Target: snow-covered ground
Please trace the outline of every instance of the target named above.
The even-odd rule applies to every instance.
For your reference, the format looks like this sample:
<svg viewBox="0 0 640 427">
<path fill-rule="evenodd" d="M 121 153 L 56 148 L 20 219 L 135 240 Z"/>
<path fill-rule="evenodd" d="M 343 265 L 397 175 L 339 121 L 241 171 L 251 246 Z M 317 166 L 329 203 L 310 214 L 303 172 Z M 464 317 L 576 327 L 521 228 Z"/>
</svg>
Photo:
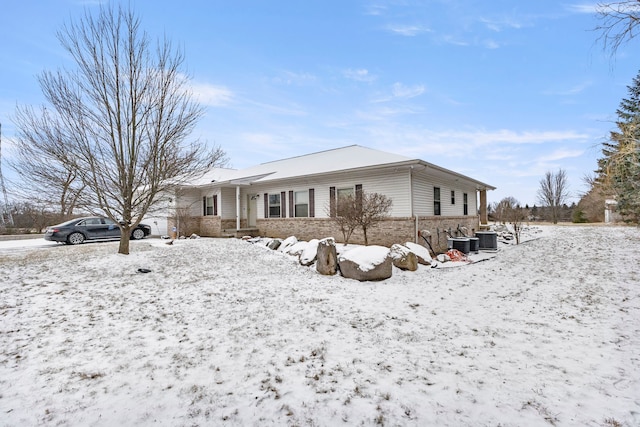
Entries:
<svg viewBox="0 0 640 427">
<path fill-rule="evenodd" d="M 203 239 L 177 241 L 171 247 L 158 239 L 133 242 L 130 256 L 116 255 L 118 242 L 49 247 L 43 240 L 14 246 L 0 241 L 0 426 L 228 425 L 233 426 L 295 425 L 306 426 L 366 425 L 455 426 L 640 426 L 640 232 L 639 228 L 570 226 L 548 228 L 520 246 L 502 244 L 493 258 L 452 269 L 420 267 L 415 273 L 394 269 L 392 279 L 374 283 L 322 276 L 288 256 L 241 240 Z M 138 268 L 149 268 L 150 274 L 137 273 Z"/>
</svg>

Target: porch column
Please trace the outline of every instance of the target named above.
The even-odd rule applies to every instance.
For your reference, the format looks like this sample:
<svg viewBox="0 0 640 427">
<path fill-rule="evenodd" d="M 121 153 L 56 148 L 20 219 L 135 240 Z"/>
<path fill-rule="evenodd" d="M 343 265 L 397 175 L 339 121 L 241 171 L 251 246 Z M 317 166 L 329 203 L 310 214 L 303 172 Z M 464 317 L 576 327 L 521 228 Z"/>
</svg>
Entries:
<svg viewBox="0 0 640 427">
<path fill-rule="evenodd" d="M 236 186 L 236 227 L 237 231 L 240 230 L 241 226 L 240 213 L 241 206 L 240 191 L 240 186 Z"/>
<path fill-rule="evenodd" d="M 482 189 L 484 190 L 480 190 L 480 204 L 479 208 L 480 212 L 480 223 L 483 224 L 488 224 L 487 203 L 486 189 Z"/>
</svg>

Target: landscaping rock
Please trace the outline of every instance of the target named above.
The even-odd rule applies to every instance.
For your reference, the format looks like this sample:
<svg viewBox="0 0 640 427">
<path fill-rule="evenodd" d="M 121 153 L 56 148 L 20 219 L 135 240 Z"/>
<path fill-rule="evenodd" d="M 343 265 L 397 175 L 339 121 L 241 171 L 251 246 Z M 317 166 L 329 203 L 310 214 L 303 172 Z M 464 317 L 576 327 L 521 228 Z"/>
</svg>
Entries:
<svg viewBox="0 0 640 427">
<path fill-rule="evenodd" d="M 410 242 L 406 242 L 405 246 L 412 252 L 416 255 L 418 263 L 425 265 L 431 265 L 432 259 L 431 255 L 428 249 L 421 245 L 414 243 Z"/>
<path fill-rule="evenodd" d="M 444 254 L 439 254 L 437 257 L 437 261 L 443 263 L 451 261 L 451 259 L 448 255 Z"/>
<path fill-rule="evenodd" d="M 389 249 L 385 247 L 372 245 L 373 246 L 364 246 L 351 249 L 341 254 L 338 259 L 340 270 L 344 277 L 362 281 L 378 281 L 387 279 L 392 276 L 392 259 L 389 255 Z"/>
<path fill-rule="evenodd" d="M 301 265 L 305 266 L 309 266 L 313 264 L 316 260 L 319 241 L 318 239 L 311 239 L 308 243 L 302 252 L 299 257 L 299 261 Z"/>
<path fill-rule="evenodd" d="M 338 266 L 336 246 L 334 238 L 330 237 L 319 241 L 317 247 L 317 256 L 316 269 L 320 274 L 327 275 L 335 275 L 337 272 Z"/>
<path fill-rule="evenodd" d="M 392 259 L 393 265 L 403 270 L 416 271 L 418 266 L 417 256 L 405 246 L 399 244 L 395 244 L 391 246 L 389 254 Z"/>
<path fill-rule="evenodd" d="M 279 239 L 272 239 L 272 240 L 268 242 L 267 246 L 269 249 L 276 250 L 281 246 L 282 241 Z"/>
<path fill-rule="evenodd" d="M 307 247 L 308 246 L 308 242 L 304 241 L 299 241 L 295 243 L 282 250 L 282 252 L 292 256 L 299 257 L 302 253 Z"/>
<path fill-rule="evenodd" d="M 279 251 L 284 252 L 291 246 L 292 246 L 298 242 L 298 239 L 294 236 L 290 236 L 281 242 L 281 244 L 278 249 Z"/>
</svg>

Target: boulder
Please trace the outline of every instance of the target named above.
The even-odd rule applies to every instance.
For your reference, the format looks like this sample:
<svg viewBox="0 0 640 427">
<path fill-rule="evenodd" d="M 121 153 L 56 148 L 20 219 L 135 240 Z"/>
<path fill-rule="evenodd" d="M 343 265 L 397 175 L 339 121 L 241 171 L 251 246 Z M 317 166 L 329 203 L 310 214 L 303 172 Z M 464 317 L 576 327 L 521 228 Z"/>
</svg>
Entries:
<svg viewBox="0 0 640 427">
<path fill-rule="evenodd" d="M 364 246 L 351 249 L 341 254 L 338 258 L 338 262 L 341 272 L 344 277 L 362 281 L 378 281 L 387 279 L 392 276 L 392 259 L 389 255 L 389 248 L 373 245 L 371 246 Z"/>
<path fill-rule="evenodd" d="M 316 260 L 319 241 L 318 239 L 311 239 L 308 243 L 302 252 L 299 256 L 299 261 L 301 265 L 305 266 L 309 266 L 313 264 Z"/>
<path fill-rule="evenodd" d="M 281 242 L 281 244 L 278 249 L 279 251 L 283 252 L 287 251 L 285 250 L 291 246 L 292 246 L 298 242 L 298 239 L 294 236 L 290 236 Z"/>
<path fill-rule="evenodd" d="M 451 261 L 451 259 L 448 255 L 444 254 L 439 254 L 437 257 L 437 261 L 443 263 Z"/>
<path fill-rule="evenodd" d="M 319 241 L 317 247 L 317 256 L 316 269 L 320 274 L 327 275 L 336 275 L 338 267 L 337 254 L 335 240 L 332 236 Z"/>
<path fill-rule="evenodd" d="M 398 244 L 393 244 L 390 249 L 389 255 L 392 259 L 393 265 L 403 270 L 416 271 L 418 266 L 417 256 L 405 246 Z"/>
<path fill-rule="evenodd" d="M 406 242 L 405 246 L 412 252 L 416 255 L 418 263 L 425 265 L 430 265 L 432 261 L 432 258 L 428 249 L 421 245 L 414 243 L 410 242 Z"/>
<path fill-rule="evenodd" d="M 289 246 L 282 250 L 282 252 L 295 257 L 299 257 L 302 253 L 307 247 L 308 246 L 308 242 L 304 241 L 298 241 L 292 245 Z M 284 246 L 284 241 L 283 244 Z"/>
<path fill-rule="evenodd" d="M 281 246 L 282 241 L 279 239 L 271 239 L 273 240 L 269 241 L 267 245 L 266 245 L 269 249 L 276 250 Z"/>
</svg>

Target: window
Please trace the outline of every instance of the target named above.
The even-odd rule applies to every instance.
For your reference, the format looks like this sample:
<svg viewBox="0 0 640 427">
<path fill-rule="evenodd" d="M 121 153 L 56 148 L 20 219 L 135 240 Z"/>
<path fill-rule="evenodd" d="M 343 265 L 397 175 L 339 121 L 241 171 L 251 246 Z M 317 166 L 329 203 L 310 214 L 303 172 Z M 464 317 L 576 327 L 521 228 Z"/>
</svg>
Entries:
<svg viewBox="0 0 640 427">
<path fill-rule="evenodd" d="M 342 188 L 337 190 L 337 215 L 342 217 L 342 213 L 346 207 L 345 202 L 350 199 L 354 197 L 354 188 Z"/>
<path fill-rule="evenodd" d="M 441 215 L 440 196 L 440 188 L 438 187 L 434 187 L 434 215 L 439 216 L 437 215 Z"/>
<path fill-rule="evenodd" d="M 467 193 L 463 193 L 463 213 L 464 215 L 468 215 L 468 195 Z"/>
<path fill-rule="evenodd" d="M 207 198 L 206 196 L 205 215 L 206 216 L 212 216 L 213 214 L 213 196 L 208 196 Z"/>
<path fill-rule="evenodd" d="M 203 197 L 203 215 L 206 216 L 217 216 L 217 196 L 215 195 L 213 196 L 207 196 Z"/>
<path fill-rule="evenodd" d="M 455 205 L 455 191 L 453 190 L 451 190 L 451 205 Z"/>
<path fill-rule="evenodd" d="M 309 191 L 296 191 L 294 194 L 294 217 L 309 217 Z"/>
<path fill-rule="evenodd" d="M 281 218 L 281 194 L 269 194 L 268 196 L 269 218 Z"/>
</svg>

